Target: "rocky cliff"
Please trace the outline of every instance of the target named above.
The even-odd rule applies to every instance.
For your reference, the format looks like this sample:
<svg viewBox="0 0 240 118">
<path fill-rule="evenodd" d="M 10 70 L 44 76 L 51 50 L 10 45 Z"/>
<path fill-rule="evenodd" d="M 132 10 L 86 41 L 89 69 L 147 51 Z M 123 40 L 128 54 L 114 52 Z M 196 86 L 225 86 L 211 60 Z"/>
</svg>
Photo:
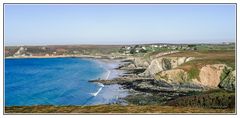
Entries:
<svg viewBox="0 0 240 118">
<path fill-rule="evenodd" d="M 188 57 L 170 56 L 164 55 L 166 56 L 162 56 L 148 59 L 148 60 L 141 57 L 135 57 L 131 59 L 131 63 L 129 63 L 121 68 L 121 69 L 134 70 L 139 69 L 143 69 L 143 72 L 137 73 L 135 73 L 135 75 L 141 78 L 150 78 L 161 81 L 171 85 L 173 87 L 170 89 L 178 90 L 182 90 L 180 89 L 186 88 L 190 90 L 192 88 L 198 88 L 198 90 L 202 88 L 205 89 L 213 89 L 220 88 L 231 91 L 235 90 L 235 83 L 236 75 L 234 70 L 230 67 L 229 67 L 225 64 L 217 63 L 219 64 L 208 64 L 203 61 L 201 61 L 201 65 L 199 66 L 191 65 L 192 62 L 188 63 L 190 64 L 185 64 L 187 62 L 196 60 L 202 58 Z M 151 88 L 157 87 L 154 85 L 147 85 L 150 83 L 144 83 L 145 86 L 155 86 Z M 183 63 L 187 68 L 181 68 Z"/>
<path fill-rule="evenodd" d="M 201 85 L 213 88 L 219 87 L 218 86 L 220 82 L 220 77 L 223 70 L 226 66 L 227 65 L 221 64 L 215 64 L 211 65 L 207 65 L 203 67 L 200 69 L 199 78 L 199 84 L 201 84 Z"/>
<path fill-rule="evenodd" d="M 236 82 L 235 83 L 236 79 L 236 71 L 231 69 L 232 68 L 228 68 L 226 66 L 221 74 L 220 79 L 221 80 L 218 86 L 221 88 L 226 89 L 224 90 L 228 90 L 232 91 L 230 90 L 235 90 Z"/>
<path fill-rule="evenodd" d="M 235 71 L 232 71 L 232 69 L 224 64 L 214 64 L 210 65 L 206 65 L 204 66 L 200 69 L 199 70 L 198 76 L 197 76 L 194 78 L 190 77 L 190 72 L 188 72 L 182 69 L 178 69 L 164 70 L 157 73 L 154 78 L 159 80 L 163 80 L 171 84 L 180 84 L 187 83 L 200 86 L 200 87 L 209 88 L 207 89 L 212 88 L 214 89 L 219 87 L 224 89 L 227 90 L 235 90 Z"/>
<path fill-rule="evenodd" d="M 142 76 L 153 76 L 157 73 L 161 71 L 164 71 L 176 68 L 177 67 L 182 64 L 194 59 L 193 57 L 161 57 L 159 58 L 153 59 L 150 64 L 147 68 L 145 72 L 139 75 Z"/>
</svg>

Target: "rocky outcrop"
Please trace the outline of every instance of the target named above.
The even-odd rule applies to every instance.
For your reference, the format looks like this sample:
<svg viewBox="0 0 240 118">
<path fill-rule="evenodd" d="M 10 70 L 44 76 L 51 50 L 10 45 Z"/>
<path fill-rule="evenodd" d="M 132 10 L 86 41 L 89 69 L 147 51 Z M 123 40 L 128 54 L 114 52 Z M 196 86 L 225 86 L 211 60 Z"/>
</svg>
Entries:
<svg viewBox="0 0 240 118">
<path fill-rule="evenodd" d="M 235 90 L 236 83 L 236 79 L 235 81 L 236 77 L 236 73 L 235 69 L 233 72 L 231 68 L 224 68 L 223 72 L 222 73 L 220 78 L 221 80 L 220 84 L 218 85 L 221 89 L 222 88 L 226 90 L 233 91 Z"/>
<path fill-rule="evenodd" d="M 136 67 L 147 68 L 149 66 L 149 62 L 144 59 L 140 58 L 141 57 L 138 57 L 134 58 L 134 64 Z"/>
<path fill-rule="evenodd" d="M 232 71 L 232 69 L 224 64 L 214 64 L 210 65 L 206 65 L 199 69 L 199 74 L 197 78 L 190 78 L 189 76 L 189 72 L 187 72 L 182 69 L 174 69 L 162 71 L 156 74 L 154 78 L 158 80 L 163 80 L 168 83 L 173 85 L 173 84 L 177 85 L 189 83 L 187 84 L 191 85 L 195 85 L 206 88 L 206 89 L 213 88 L 218 88 L 218 87 L 222 88 L 226 90 L 235 90 L 235 80 L 236 76 L 235 71 Z"/>
<path fill-rule="evenodd" d="M 125 70 L 138 69 L 145 69 L 149 66 L 149 62 L 147 60 L 140 57 L 135 57 L 131 58 L 127 58 L 129 59 L 122 61 L 125 63 L 118 68 L 119 69 Z"/>
<path fill-rule="evenodd" d="M 219 87 L 218 86 L 220 82 L 220 78 L 221 74 L 223 71 L 223 69 L 227 66 L 223 64 L 215 64 L 213 65 L 207 65 L 201 68 L 200 70 L 199 77 L 199 81 L 201 85 L 213 88 Z"/>
<path fill-rule="evenodd" d="M 144 78 L 156 79 L 154 80 L 147 80 L 145 81 L 139 80 L 134 81 L 135 84 L 131 84 L 131 87 L 137 89 L 142 90 L 149 89 L 155 91 L 155 90 L 160 91 L 160 90 L 169 91 L 196 91 L 209 89 L 214 88 L 221 88 L 227 90 L 235 90 L 235 72 L 231 68 L 224 64 L 210 64 L 200 67 L 195 67 L 191 65 L 187 65 L 187 66 L 181 69 L 180 65 L 185 63 L 194 59 L 193 57 L 162 57 L 157 58 L 153 59 L 149 65 L 147 60 L 139 57 L 133 58 L 130 63 L 122 67 L 122 69 L 126 68 L 129 72 L 125 74 L 131 74 L 136 76 L 135 79 Z M 162 86 L 157 83 L 165 83 L 169 85 L 168 87 Z M 129 86 L 131 82 L 127 82 Z M 189 66 L 189 68 L 185 68 Z M 133 70 L 131 71 L 128 70 Z"/>
<path fill-rule="evenodd" d="M 159 80 L 159 79 L 163 79 L 167 82 L 173 84 L 177 84 L 182 83 L 187 80 L 187 72 L 183 71 L 185 70 L 179 69 L 174 69 L 170 70 L 162 71 L 156 74 L 155 77 L 155 78 Z"/>
<path fill-rule="evenodd" d="M 129 69 L 133 69 L 137 67 L 133 64 L 130 64 L 126 67 Z"/>
<path fill-rule="evenodd" d="M 140 76 L 153 76 L 157 73 L 161 71 L 163 71 L 173 69 L 177 67 L 182 64 L 194 59 L 193 57 L 161 57 L 159 58 L 153 59 L 148 67 L 144 73 L 140 74 Z"/>
</svg>

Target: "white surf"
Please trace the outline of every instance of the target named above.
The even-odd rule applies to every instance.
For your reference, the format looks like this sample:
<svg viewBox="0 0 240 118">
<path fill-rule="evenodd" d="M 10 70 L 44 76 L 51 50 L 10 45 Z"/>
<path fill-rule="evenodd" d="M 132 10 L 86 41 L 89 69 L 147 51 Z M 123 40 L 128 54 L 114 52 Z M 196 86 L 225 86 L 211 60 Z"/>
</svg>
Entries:
<svg viewBox="0 0 240 118">
<path fill-rule="evenodd" d="M 105 86 L 101 83 L 96 83 L 100 86 L 103 87 Z"/>
<path fill-rule="evenodd" d="M 98 90 L 98 91 L 94 93 L 89 93 L 93 96 L 97 96 L 104 86 L 102 83 L 98 83 L 99 86 L 101 86 Z M 106 80 L 109 78 L 111 71 L 108 71 L 108 73 L 105 79 Z"/>
<path fill-rule="evenodd" d="M 100 87 L 102 88 L 99 88 L 97 92 L 93 93 L 90 94 L 93 96 L 97 96 L 102 89 L 104 87 Z"/>
<path fill-rule="evenodd" d="M 108 75 L 106 76 L 106 80 L 109 78 L 111 71 L 108 71 Z"/>
</svg>

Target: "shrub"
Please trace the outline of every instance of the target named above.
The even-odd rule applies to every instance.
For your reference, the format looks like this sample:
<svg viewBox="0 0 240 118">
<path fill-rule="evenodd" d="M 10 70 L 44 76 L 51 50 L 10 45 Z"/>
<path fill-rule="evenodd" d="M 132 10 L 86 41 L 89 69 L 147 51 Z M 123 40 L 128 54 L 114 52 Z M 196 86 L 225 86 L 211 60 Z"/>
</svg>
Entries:
<svg viewBox="0 0 240 118">
<path fill-rule="evenodd" d="M 193 66 L 190 70 L 189 72 L 188 70 L 188 79 L 191 79 L 189 80 L 196 78 L 198 79 L 199 77 L 199 72 L 200 72 L 198 68 L 194 67 Z"/>
<path fill-rule="evenodd" d="M 164 58 L 162 59 L 163 69 L 166 70 L 170 70 L 172 68 L 171 64 L 171 60 L 169 59 Z"/>
</svg>

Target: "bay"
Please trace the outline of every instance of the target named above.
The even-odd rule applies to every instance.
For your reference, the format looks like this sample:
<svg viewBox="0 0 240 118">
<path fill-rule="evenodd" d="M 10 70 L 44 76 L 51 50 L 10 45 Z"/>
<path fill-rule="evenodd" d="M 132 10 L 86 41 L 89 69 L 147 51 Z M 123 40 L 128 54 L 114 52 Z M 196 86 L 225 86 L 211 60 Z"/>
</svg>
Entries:
<svg viewBox="0 0 240 118">
<path fill-rule="evenodd" d="M 113 68 L 117 66 L 117 63 L 104 63 L 100 61 L 92 59 L 82 58 L 28 58 L 24 59 L 5 59 L 5 106 L 18 106 L 41 105 L 89 105 L 115 103 L 118 99 L 127 95 L 127 92 L 118 85 L 103 86 L 102 84 L 96 83 L 91 83 L 87 81 L 94 79 L 112 79 L 113 75 L 115 77 L 117 72 Z"/>
</svg>

